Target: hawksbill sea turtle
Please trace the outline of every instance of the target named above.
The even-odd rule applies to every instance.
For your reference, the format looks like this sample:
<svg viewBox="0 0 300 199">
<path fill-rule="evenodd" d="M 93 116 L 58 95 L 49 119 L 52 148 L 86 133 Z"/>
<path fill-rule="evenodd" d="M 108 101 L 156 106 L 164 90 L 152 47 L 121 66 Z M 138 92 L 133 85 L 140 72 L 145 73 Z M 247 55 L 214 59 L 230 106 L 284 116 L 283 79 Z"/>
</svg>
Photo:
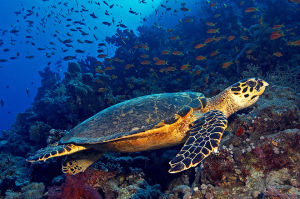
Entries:
<svg viewBox="0 0 300 199">
<path fill-rule="evenodd" d="M 223 134 L 227 126 L 227 118 L 237 111 L 245 108 L 255 103 L 268 85 L 268 83 L 258 78 L 250 78 L 239 81 L 215 96 L 207 99 L 203 94 L 196 92 L 183 92 L 155 94 L 139 97 L 119 103 L 103 110 L 74 127 L 68 134 L 61 138 L 59 142 L 55 144 L 39 150 L 32 156 L 26 160 L 30 162 L 45 161 L 50 158 L 68 155 L 62 166 L 62 172 L 70 174 L 75 174 L 83 171 L 100 158 L 102 154 L 109 151 L 126 152 L 135 152 L 162 148 L 176 145 L 184 143 L 179 153 L 170 162 L 170 173 L 176 173 L 196 166 L 212 152 L 216 151 L 218 147 Z"/>
</svg>

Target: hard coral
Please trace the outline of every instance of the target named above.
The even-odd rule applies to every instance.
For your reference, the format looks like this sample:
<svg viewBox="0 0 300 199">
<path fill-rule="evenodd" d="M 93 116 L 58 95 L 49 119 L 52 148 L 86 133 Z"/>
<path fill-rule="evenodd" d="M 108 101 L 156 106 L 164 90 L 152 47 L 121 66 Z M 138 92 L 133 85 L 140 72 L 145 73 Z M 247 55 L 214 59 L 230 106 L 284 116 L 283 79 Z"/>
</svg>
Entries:
<svg viewBox="0 0 300 199">
<path fill-rule="evenodd" d="M 29 133 L 29 139 L 34 142 L 37 143 L 44 143 L 45 145 L 45 141 L 48 134 L 49 129 L 50 131 L 50 126 L 46 124 L 45 123 L 40 121 L 36 121 L 33 125 L 30 126 Z"/>
<path fill-rule="evenodd" d="M 49 131 L 49 135 L 47 139 L 47 144 L 50 145 L 48 144 L 53 144 L 58 141 L 59 141 L 61 137 L 65 136 L 68 132 L 69 131 L 63 130 L 52 129 Z"/>
<path fill-rule="evenodd" d="M 38 199 L 42 198 L 45 188 L 45 185 L 42 183 L 31 183 L 26 186 L 22 188 L 22 193 L 23 191 L 22 195 L 24 198 L 33 199 Z"/>
<path fill-rule="evenodd" d="M 114 174 L 110 172 L 106 172 L 101 170 L 88 169 L 88 170 L 80 175 L 83 175 L 78 177 L 81 178 L 86 179 L 86 183 L 94 188 L 103 188 L 103 185 L 104 187 L 106 181 L 115 176 Z"/>
<path fill-rule="evenodd" d="M 4 193 L 5 191 L 9 189 L 12 191 L 18 190 L 24 186 L 26 186 L 30 181 L 30 175 L 28 171 L 30 169 L 26 166 L 24 158 L 18 156 L 14 156 L 6 154 L 0 154 L 0 195 Z"/>
</svg>

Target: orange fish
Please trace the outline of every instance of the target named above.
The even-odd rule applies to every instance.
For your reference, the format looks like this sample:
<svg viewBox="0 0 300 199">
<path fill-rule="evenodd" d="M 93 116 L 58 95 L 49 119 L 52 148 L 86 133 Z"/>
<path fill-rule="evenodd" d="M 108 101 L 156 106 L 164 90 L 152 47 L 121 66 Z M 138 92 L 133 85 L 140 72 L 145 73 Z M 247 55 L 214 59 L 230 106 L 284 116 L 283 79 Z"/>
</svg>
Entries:
<svg viewBox="0 0 300 199">
<path fill-rule="evenodd" d="M 101 93 L 106 91 L 108 89 L 104 88 L 98 88 L 98 92 Z"/>
<path fill-rule="evenodd" d="M 194 73 L 197 75 L 199 75 L 201 72 L 201 70 L 198 70 Z"/>
<path fill-rule="evenodd" d="M 179 39 L 179 36 L 174 36 L 169 39 L 171 40 L 175 40 Z"/>
<path fill-rule="evenodd" d="M 206 25 L 209 26 L 215 26 L 215 24 L 211 22 L 206 22 Z"/>
<path fill-rule="evenodd" d="M 158 61 L 160 59 L 157 57 L 153 57 L 154 62 L 155 61 Z"/>
<path fill-rule="evenodd" d="M 180 69 L 181 70 L 185 70 L 188 66 L 189 68 L 190 64 L 185 64 L 181 66 Z"/>
<path fill-rule="evenodd" d="M 96 72 L 99 73 L 104 73 L 104 71 L 99 68 L 96 68 Z"/>
<path fill-rule="evenodd" d="M 194 21 L 194 19 L 192 18 L 185 18 L 184 21 L 184 23 L 190 23 Z"/>
<path fill-rule="evenodd" d="M 148 60 L 144 60 L 141 62 L 139 62 L 143 65 L 150 65 L 152 63 Z"/>
<path fill-rule="evenodd" d="M 205 83 L 208 84 L 209 80 L 209 76 L 207 74 L 205 77 Z"/>
<path fill-rule="evenodd" d="M 206 31 L 208 32 L 206 33 L 219 33 L 219 29 L 210 29 Z"/>
<path fill-rule="evenodd" d="M 155 63 L 155 65 L 167 65 L 167 62 L 164 60 L 157 60 Z"/>
<path fill-rule="evenodd" d="M 166 69 L 164 68 L 160 68 L 159 72 L 162 72 L 160 73 L 165 72 Z"/>
<path fill-rule="evenodd" d="M 230 41 L 234 40 L 235 38 L 235 36 L 231 35 L 229 36 L 228 36 L 227 40 Z"/>
<path fill-rule="evenodd" d="M 220 40 L 224 38 L 224 36 L 220 37 L 216 37 L 215 39 L 215 42 L 219 42 Z"/>
<path fill-rule="evenodd" d="M 248 13 L 254 12 L 259 10 L 258 9 L 254 7 L 250 7 L 248 8 L 243 12 Z"/>
<path fill-rule="evenodd" d="M 108 55 L 104 54 L 100 54 L 96 57 L 100 58 L 104 58 Z"/>
<path fill-rule="evenodd" d="M 133 67 L 135 65 L 131 64 L 127 64 L 125 67 L 126 71 L 127 70 Z"/>
<path fill-rule="evenodd" d="M 113 61 L 121 63 L 125 61 L 123 60 L 118 58 L 114 58 Z"/>
<path fill-rule="evenodd" d="M 275 25 L 271 28 L 274 29 L 280 29 L 284 27 L 284 24 L 279 24 L 281 25 Z"/>
<path fill-rule="evenodd" d="M 206 44 L 211 42 L 215 40 L 215 38 L 208 38 L 203 42 Z"/>
<path fill-rule="evenodd" d="M 219 52 L 219 50 L 217 50 L 215 51 L 210 53 L 211 58 L 212 57 L 218 54 Z"/>
<path fill-rule="evenodd" d="M 244 40 L 248 40 L 249 38 L 246 36 L 240 36 L 240 38 Z"/>
<path fill-rule="evenodd" d="M 108 62 L 112 61 L 112 59 L 110 58 L 105 58 L 104 60 Z"/>
<path fill-rule="evenodd" d="M 277 57 L 282 57 L 284 55 L 280 52 L 276 52 L 272 54 Z"/>
<path fill-rule="evenodd" d="M 175 55 L 181 56 L 184 55 L 181 51 L 173 51 L 172 54 Z"/>
<path fill-rule="evenodd" d="M 162 68 L 158 71 L 162 73 L 165 72 L 175 71 L 177 69 L 174 67 L 170 67 L 172 66 L 166 68 Z"/>
<path fill-rule="evenodd" d="M 148 58 L 150 56 L 146 54 L 141 54 L 140 57 L 143 58 Z"/>
<path fill-rule="evenodd" d="M 166 72 L 175 71 L 176 69 L 177 68 L 173 67 L 170 66 L 165 69 Z"/>
<path fill-rule="evenodd" d="M 159 71 L 161 73 L 166 72 L 166 68 L 160 68 Z"/>
<path fill-rule="evenodd" d="M 214 2 L 210 4 L 210 7 L 215 7 L 216 6 L 216 2 Z"/>
<path fill-rule="evenodd" d="M 270 36 L 270 40 L 275 40 L 285 35 L 284 34 L 284 33 L 279 30 L 272 32 L 272 34 Z"/>
<path fill-rule="evenodd" d="M 290 46 L 300 46 L 300 40 L 296 40 L 298 41 L 294 41 L 288 42 L 289 47 Z"/>
<path fill-rule="evenodd" d="M 184 11 L 187 12 L 185 11 L 190 11 L 190 9 L 183 7 L 181 8 L 180 9 L 180 10 Z"/>
<path fill-rule="evenodd" d="M 196 45 L 195 44 L 194 48 L 197 49 L 201 48 L 205 46 L 206 46 L 206 44 L 202 44 L 200 43 Z"/>
<path fill-rule="evenodd" d="M 142 48 L 148 51 L 149 49 L 148 45 L 146 44 L 141 44 L 141 48 Z"/>
<path fill-rule="evenodd" d="M 105 71 L 112 70 L 114 70 L 114 67 L 112 66 L 108 66 L 104 68 Z"/>
<path fill-rule="evenodd" d="M 170 53 L 170 51 L 168 50 L 164 50 L 160 53 L 163 55 L 171 54 Z"/>
<path fill-rule="evenodd" d="M 228 68 L 232 63 L 233 65 L 233 62 L 229 61 L 230 62 L 226 62 L 222 64 L 222 68 L 224 69 Z"/>
<path fill-rule="evenodd" d="M 258 22 L 261 26 L 263 23 L 263 17 L 260 17 L 260 20 L 259 18 Z"/>
<path fill-rule="evenodd" d="M 203 60 L 208 59 L 204 56 L 199 55 L 199 56 L 196 57 L 196 60 L 200 61 Z"/>
</svg>

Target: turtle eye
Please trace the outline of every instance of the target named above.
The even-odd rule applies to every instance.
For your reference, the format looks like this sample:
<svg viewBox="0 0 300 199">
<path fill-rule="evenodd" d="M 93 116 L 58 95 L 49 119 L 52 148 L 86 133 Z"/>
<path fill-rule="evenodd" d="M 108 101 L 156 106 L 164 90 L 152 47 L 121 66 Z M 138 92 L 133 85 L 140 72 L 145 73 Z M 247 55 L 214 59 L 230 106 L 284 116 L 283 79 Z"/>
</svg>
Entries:
<svg viewBox="0 0 300 199">
<path fill-rule="evenodd" d="M 252 88 L 257 84 L 253 81 L 247 81 L 247 85 Z"/>
<path fill-rule="evenodd" d="M 260 80 L 259 79 L 257 86 L 255 88 L 258 92 L 263 85 L 262 81 Z"/>
<path fill-rule="evenodd" d="M 262 81 L 260 80 L 259 79 L 258 84 L 261 88 L 263 85 L 264 85 Z"/>
</svg>

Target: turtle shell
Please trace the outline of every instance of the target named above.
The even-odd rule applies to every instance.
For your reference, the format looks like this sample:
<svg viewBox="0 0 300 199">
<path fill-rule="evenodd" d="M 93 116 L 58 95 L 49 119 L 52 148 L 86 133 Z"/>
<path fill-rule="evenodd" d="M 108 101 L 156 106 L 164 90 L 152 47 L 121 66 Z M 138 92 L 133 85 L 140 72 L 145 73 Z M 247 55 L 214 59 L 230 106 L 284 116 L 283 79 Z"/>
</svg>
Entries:
<svg viewBox="0 0 300 199">
<path fill-rule="evenodd" d="M 71 129 L 70 133 L 63 137 L 60 141 L 63 144 L 69 143 L 82 144 L 93 144 L 106 142 L 112 139 L 120 138 L 123 136 L 135 134 L 140 132 L 144 132 L 153 128 L 162 121 L 172 117 L 186 106 L 189 106 L 195 109 L 200 109 L 205 107 L 206 103 L 206 99 L 203 94 L 196 92 L 180 92 L 176 93 L 172 93 L 154 94 L 140 97 L 125 101 L 112 106 L 103 110 Z"/>
</svg>

